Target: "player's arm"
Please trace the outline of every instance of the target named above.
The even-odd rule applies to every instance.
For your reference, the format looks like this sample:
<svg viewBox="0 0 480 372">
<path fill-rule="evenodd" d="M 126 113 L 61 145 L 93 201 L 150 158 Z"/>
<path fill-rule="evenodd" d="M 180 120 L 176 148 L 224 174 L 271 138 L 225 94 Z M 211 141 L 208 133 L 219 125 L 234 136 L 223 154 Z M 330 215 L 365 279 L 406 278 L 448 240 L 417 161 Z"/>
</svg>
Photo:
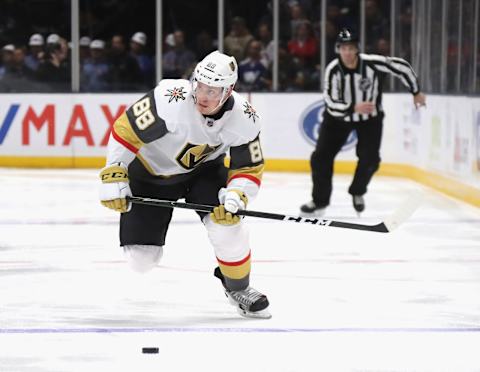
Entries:
<svg viewBox="0 0 480 372">
<path fill-rule="evenodd" d="M 250 201 L 254 199 L 258 193 L 261 182 L 264 169 L 264 160 L 259 135 L 254 139 L 244 144 L 230 148 L 230 163 L 226 190 L 240 190 Z"/>
<path fill-rule="evenodd" d="M 121 212 L 126 212 L 131 208 L 127 202 L 126 197 L 131 195 L 128 176 L 128 166 L 134 160 L 142 146 L 163 136 L 168 132 L 164 121 L 157 115 L 153 91 L 151 91 L 126 110 L 114 123 L 109 141 L 106 166 L 101 170 L 100 175 L 101 180 L 100 197 L 101 203 L 108 208 Z"/>
<path fill-rule="evenodd" d="M 219 191 L 219 200 L 221 205 L 215 208 L 211 216 L 214 221 L 221 224 L 229 225 L 237 223 L 240 218 L 234 215 L 238 210 L 245 209 L 248 203 L 254 199 L 258 193 L 261 183 L 264 167 L 264 160 L 258 135 L 255 139 L 244 144 L 230 148 L 230 163 L 228 175 L 227 185 Z"/>
</svg>

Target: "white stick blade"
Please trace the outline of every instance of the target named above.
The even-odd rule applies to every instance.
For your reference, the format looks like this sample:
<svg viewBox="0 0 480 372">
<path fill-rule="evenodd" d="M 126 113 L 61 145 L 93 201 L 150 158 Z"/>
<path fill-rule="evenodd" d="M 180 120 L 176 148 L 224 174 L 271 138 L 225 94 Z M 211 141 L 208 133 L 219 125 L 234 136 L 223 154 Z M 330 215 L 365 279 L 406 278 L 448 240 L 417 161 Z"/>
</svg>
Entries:
<svg viewBox="0 0 480 372">
<path fill-rule="evenodd" d="M 409 218 L 421 204 L 424 198 L 424 194 L 420 191 L 413 194 L 390 216 L 385 219 L 384 223 L 388 230 L 391 231 L 395 229 Z"/>
</svg>

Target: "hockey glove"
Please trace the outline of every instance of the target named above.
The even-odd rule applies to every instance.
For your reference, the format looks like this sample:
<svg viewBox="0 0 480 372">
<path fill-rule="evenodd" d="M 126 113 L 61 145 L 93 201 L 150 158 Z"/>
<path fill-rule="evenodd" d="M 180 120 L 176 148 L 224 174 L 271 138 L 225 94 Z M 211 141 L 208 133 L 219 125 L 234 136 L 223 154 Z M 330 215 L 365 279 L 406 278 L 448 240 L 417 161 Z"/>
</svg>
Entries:
<svg viewBox="0 0 480 372">
<path fill-rule="evenodd" d="M 103 168 L 100 173 L 100 177 L 102 182 L 100 189 L 100 196 L 101 204 L 106 207 L 122 213 L 127 212 L 131 209 L 131 203 L 127 202 L 126 197 L 132 195 L 129 184 L 127 167 L 122 163 L 115 163 Z"/>
<path fill-rule="evenodd" d="M 212 220 L 216 223 L 224 225 L 232 225 L 238 223 L 241 217 L 234 214 L 239 210 L 245 209 L 248 202 L 246 195 L 242 191 L 234 189 L 230 190 L 223 188 L 219 190 L 219 200 L 221 204 L 217 207 L 215 207 L 213 211 L 210 215 Z"/>
</svg>

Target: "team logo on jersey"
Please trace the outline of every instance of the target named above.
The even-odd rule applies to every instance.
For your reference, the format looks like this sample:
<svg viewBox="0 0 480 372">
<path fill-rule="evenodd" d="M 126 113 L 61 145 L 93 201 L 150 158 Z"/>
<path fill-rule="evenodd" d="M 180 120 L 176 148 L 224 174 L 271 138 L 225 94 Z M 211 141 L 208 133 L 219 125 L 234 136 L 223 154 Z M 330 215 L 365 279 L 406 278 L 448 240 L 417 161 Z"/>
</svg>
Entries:
<svg viewBox="0 0 480 372">
<path fill-rule="evenodd" d="M 247 102 L 245 102 L 243 106 L 245 110 L 243 111 L 246 116 L 247 114 L 249 119 L 253 119 L 253 123 L 259 117 L 254 108 Z"/>
<path fill-rule="evenodd" d="M 369 90 L 371 88 L 372 84 L 372 80 L 368 78 L 362 78 L 359 82 L 359 86 L 361 91 L 365 92 Z"/>
<path fill-rule="evenodd" d="M 312 104 L 305 109 L 300 116 L 299 125 L 300 132 L 307 142 L 313 146 L 315 146 L 323 120 L 323 113 L 325 109 L 325 103 L 323 99 Z M 352 148 L 356 145 L 357 139 L 357 135 L 355 131 L 352 131 L 346 141 L 341 150 L 342 151 L 346 151 Z"/>
<path fill-rule="evenodd" d="M 168 103 L 171 103 L 174 99 L 176 103 L 177 102 L 180 100 L 185 100 L 185 96 L 183 96 L 187 93 L 184 91 L 183 92 L 184 87 L 180 87 L 178 88 L 174 87 L 173 89 L 167 89 L 168 93 L 164 96 L 170 97 Z"/>
<path fill-rule="evenodd" d="M 188 170 L 192 169 L 204 161 L 207 157 L 218 149 L 222 145 L 211 146 L 207 144 L 195 145 L 196 144 L 187 143 L 181 151 L 176 158 L 176 161 L 184 168 Z"/>
</svg>

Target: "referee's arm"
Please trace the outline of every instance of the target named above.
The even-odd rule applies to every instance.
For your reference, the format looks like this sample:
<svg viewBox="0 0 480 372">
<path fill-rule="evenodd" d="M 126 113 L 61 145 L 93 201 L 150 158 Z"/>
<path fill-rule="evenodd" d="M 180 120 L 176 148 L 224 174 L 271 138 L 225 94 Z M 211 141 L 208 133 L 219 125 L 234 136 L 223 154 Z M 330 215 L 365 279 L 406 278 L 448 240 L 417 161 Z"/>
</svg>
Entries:
<svg viewBox="0 0 480 372">
<path fill-rule="evenodd" d="M 401 58 L 397 57 L 390 57 L 378 55 L 368 54 L 362 54 L 362 59 L 371 62 L 375 67 L 379 71 L 393 75 L 399 78 L 412 94 L 415 95 L 420 92 L 419 84 L 417 76 L 411 65 L 405 60 Z"/>
<path fill-rule="evenodd" d="M 377 55 L 362 55 L 364 59 L 372 62 L 379 71 L 388 73 L 400 78 L 402 82 L 409 90 L 412 93 L 415 107 L 417 108 L 422 106 L 426 106 L 426 97 L 420 90 L 418 79 L 411 65 L 404 59 L 396 57 L 389 57 Z"/>
<path fill-rule="evenodd" d="M 345 102 L 343 95 L 338 93 L 343 92 L 342 87 L 338 87 L 338 81 L 342 79 L 337 79 L 336 74 L 339 74 L 338 68 L 335 67 L 338 66 L 338 60 L 333 60 L 327 67 L 325 71 L 324 92 L 324 97 L 329 113 L 333 116 L 337 118 L 342 118 L 346 116 L 351 114 L 353 111 L 352 102 Z"/>
</svg>

